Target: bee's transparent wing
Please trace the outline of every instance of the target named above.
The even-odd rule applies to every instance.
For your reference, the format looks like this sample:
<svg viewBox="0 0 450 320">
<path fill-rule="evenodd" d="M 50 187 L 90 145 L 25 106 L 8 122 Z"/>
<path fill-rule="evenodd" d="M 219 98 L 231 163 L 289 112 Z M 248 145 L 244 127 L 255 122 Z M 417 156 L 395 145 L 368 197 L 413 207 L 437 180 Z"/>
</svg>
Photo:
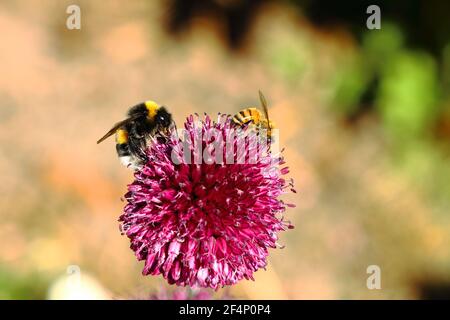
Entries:
<svg viewBox="0 0 450 320">
<path fill-rule="evenodd" d="M 268 138 L 268 149 L 270 153 L 270 151 L 272 142 L 273 142 L 272 138 L 272 134 L 271 129 L 272 131 L 272 126 L 270 121 L 268 111 L 267 102 L 264 96 L 260 90 L 259 91 L 259 95 L 261 104 L 263 108 L 265 116 L 265 120 L 267 121 L 267 126 L 269 130 L 270 134 L 270 135 Z"/>
<path fill-rule="evenodd" d="M 134 120 L 134 118 L 128 118 L 126 119 L 121 121 L 117 123 L 102 137 L 97 141 L 97 144 L 101 143 L 103 141 L 115 133 L 118 129 L 122 127 L 128 123 Z"/>
<path fill-rule="evenodd" d="M 269 123 L 269 118 L 268 111 L 267 102 L 264 96 L 260 90 L 259 89 L 259 93 L 260 101 L 264 111 L 265 117 L 268 123 Z"/>
</svg>

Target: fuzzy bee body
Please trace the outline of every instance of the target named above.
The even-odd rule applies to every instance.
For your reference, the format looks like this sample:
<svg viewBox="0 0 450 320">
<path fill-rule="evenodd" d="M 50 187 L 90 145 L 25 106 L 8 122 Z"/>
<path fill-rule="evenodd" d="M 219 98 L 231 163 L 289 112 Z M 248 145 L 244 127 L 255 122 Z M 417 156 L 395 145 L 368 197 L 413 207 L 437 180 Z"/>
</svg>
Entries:
<svg viewBox="0 0 450 320">
<path fill-rule="evenodd" d="M 263 111 L 260 110 L 254 107 L 250 107 L 242 110 L 235 114 L 232 118 L 233 123 L 238 127 L 242 127 L 247 125 L 250 129 L 258 133 L 262 130 L 266 130 L 266 137 L 269 141 L 273 141 L 272 130 L 274 127 L 274 123 L 269 120 L 268 113 L 267 104 L 265 98 L 259 90 L 260 99 Z"/>
<path fill-rule="evenodd" d="M 116 151 L 120 161 L 123 165 L 133 170 L 137 170 L 141 168 L 144 161 L 145 161 L 145 157 L 141 156 L 136 153 L 132 153 L 130 149 L 130 145 L 128 137 L 128 132 L 126 128 L 121 128 L 116 131 Z"/>
<path fill-rule="evenodd" d="M 159 133 L 167 133 L 173 124 L 171 115 L 162 105 L 161 107 L 153 101 L 148 101 L 135 105 L 128 112 L 128 118 L 115 124 L 97 143 L 101 142 L 115 133 L 117 155 L 121 163 L 125 166 L 133 170 L 139 170 L 147 159 L 146 149 L 149 138 Z"/>
</svg>

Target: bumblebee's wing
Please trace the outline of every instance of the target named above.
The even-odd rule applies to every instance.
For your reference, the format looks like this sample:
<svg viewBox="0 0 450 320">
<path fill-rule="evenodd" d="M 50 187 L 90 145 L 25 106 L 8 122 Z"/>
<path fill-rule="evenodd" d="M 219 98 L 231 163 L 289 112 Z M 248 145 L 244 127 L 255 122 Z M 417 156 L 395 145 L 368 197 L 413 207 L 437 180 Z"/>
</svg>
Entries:
<svg viewBox="0 0 450 320">
<path fill-rule="evenodd" d="M 101 143 L 103 141 L 112 135 L 121 127 L 134 120 L 134 118 L 128 118 L 126 119 L 121 121 L 117 123 L 101 138 L 97 141 L 97 144 Z"/>
<path fill-rule="evenodd" d="M 261 91 L 259 89 L 259 95 L 261 103 L 262 106 L 264 111 L 265 117 L 267 121 L 268 125 L 270 124 L 269 119 L 267 103 L 265 98 Z"/>
<path fill-rule="evenodd" d="M 264 112 L 267 123 L 268 128 L 270 133 L 272 128 L 271 123 L 269 118 L 268 111 L 267 102 L 264 96 L 260 90 L 259 91 L 259 95 L 260 99 Z M 269 145 L 268 143 L 268 148 L 269 152 L 271 152 L 271 148 L 272 138 L 270 135 L 268 138 Z"/>
</svg>

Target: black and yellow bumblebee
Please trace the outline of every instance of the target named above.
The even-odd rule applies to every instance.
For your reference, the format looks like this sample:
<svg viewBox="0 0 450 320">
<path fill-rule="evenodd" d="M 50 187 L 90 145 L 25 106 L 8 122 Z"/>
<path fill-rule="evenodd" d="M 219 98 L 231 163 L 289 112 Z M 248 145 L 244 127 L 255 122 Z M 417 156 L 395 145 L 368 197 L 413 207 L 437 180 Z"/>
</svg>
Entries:
<svg viewBox="0 0 450 320">
<path fill-rule="evenodd" d="M 275 127 L 274 123 L 269 119 L 267 103 L 265 98 L 261 91 L 259 91 L 259 96 L 261 104 L 263 111 L 259 109 L 254 107 L 250 107 L 242 110 L 235 114 L 232 118 L 233 123 L 238 127 L 242 127 L 247 125 L 251 130 L 260 131 L 261 129 L 266 130 L 267 137 L 268 145 L 270 145 L 274 138 L 272 131 Z"/>
<path fill-rule="evenodd" d="M 130 108 L 127 114 L 127 118 L 117 123 L 101 138 L 97 141 L 97 145 L 115 133 L 116 140 L 116 150 L 121 163 L 132 170 L 136 170 L 140 169 L 147 159 L 146 150 L 148 139 L 156 135 L 157 133 L 168 134 L 174 123 L 171 115 L 164 106 L 159 106 L 155 101 L 148 101 L 138 104 Z"/>
</svg>

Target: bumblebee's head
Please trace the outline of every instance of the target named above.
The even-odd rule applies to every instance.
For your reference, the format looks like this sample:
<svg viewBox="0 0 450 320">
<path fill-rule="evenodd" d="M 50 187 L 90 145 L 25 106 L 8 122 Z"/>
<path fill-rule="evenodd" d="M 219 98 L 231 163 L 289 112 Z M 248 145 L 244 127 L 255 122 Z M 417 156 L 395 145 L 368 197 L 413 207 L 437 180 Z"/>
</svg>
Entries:
<svg viewBox="0 0 450 320">
<path fill-rule="evenodd" d="M 159 128 L 164 129 L 168 129 L 172 123 L 172 117 L 170 113 L 168 112 L 164 106 L 160 106 L 156 103 L 153 101 L 147 101 L 143 104 L 145 104 L 148 114 L 148 119 L 155 123 Z"/>
<path fill-rule="evenodd" d="M 160 126 L 166 128 L 168 128 L 172 123 L 172 117 L 170 113 L 164 108 L 166 107 L 160 107 L 157 111 L 155 117 L 154 116 L 154 121 Z"/>
<path fill-rule="evenodd" d="M 150 122 L 156 125 L 161 128 L 168 128 L 172 123 L 172 117 L 170 113 L 169 113 L 164 106 L 159 106 L 156 102 L 152 101 L 147 101 L 137 105 L 133 107 L 129 110 L 128 115 L 131 118 L 139 119 L 146 118 Z"/>
</svg>

